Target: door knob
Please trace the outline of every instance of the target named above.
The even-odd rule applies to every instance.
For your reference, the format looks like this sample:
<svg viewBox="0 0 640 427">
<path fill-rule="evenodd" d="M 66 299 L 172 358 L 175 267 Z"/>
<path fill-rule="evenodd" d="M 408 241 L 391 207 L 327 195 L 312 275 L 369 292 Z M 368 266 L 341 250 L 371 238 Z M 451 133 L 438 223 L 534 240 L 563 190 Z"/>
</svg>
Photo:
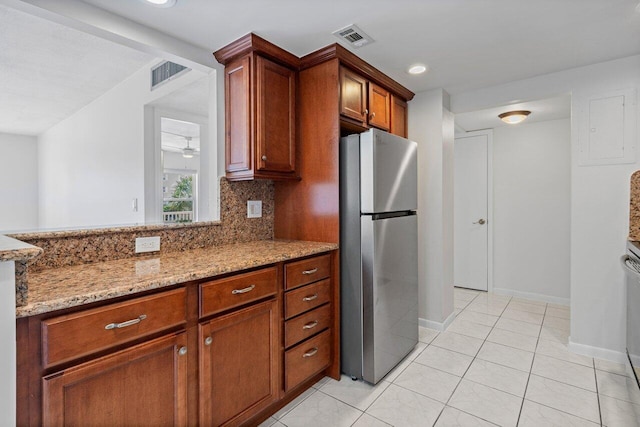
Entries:
<svg viewBox="0 0 640 427">
<path fill-rule="evenodd" d="M 483 225 L 487 222 L 483 219 L 479 219 L 477 222 L 473 222 L 473 224 L 478 224 Z"/>
</svg>

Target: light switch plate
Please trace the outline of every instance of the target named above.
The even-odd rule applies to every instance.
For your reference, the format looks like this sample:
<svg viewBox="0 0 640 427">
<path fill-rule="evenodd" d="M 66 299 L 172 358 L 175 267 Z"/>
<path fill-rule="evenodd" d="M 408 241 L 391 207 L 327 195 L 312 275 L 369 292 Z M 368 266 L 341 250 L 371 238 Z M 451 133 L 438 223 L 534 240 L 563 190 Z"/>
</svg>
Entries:
<svg viewBox="0 0 640 427">
<path fill-rule="evenodd" d="M 154 236 L 152 237 L 146 237 L 136 238 L 135 243 L 135 253 L 154 252 L 160 250 L 160 236 Z"/>
<path fill-rule="evenodd" d="M 262 202 L 261 200 L 255 201 L 251 200 L 247 201 L 247 218 L 258 218 L 262 217 Z"/>
</svg>

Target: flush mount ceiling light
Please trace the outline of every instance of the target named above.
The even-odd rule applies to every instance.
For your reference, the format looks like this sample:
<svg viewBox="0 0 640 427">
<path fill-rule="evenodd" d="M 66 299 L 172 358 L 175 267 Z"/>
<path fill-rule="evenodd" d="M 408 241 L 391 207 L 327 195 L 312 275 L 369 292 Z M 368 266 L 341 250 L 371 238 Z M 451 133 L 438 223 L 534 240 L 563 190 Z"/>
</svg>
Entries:
<svg viewBox="0 0 640 427">
<path fill-rule="evenodd" d="M 498 116 L 502 121 L 508 124 L 516 124 L 521 122 L 525 120 L 530 113 L 531 115 L 531 111 L 523 110 L 518 110 L 516 111 L 511 111 L 500 114 Z"/>
<path fill-rule="evenodd" d="M 416 75 L 424 73 L 428 70 L 428 66 L 421 64 L 417 64 L 412 66 L 407 71 L 411 74 Z"/>
<path fill-rule="evenodd" d="M 177 0 L 140 0 L 147 4 L 154 5 L 152 6 L 163 8 L 169 8 L 174 6 L 175 5 Z"/>
</svg>

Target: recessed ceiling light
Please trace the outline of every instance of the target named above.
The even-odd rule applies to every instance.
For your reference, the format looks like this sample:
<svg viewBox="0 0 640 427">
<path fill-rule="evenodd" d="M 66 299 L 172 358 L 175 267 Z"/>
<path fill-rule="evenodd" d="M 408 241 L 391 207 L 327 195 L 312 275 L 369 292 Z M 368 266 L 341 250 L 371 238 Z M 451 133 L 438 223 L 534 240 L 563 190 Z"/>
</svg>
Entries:
<svg viewBox="0 0 640 427">
<path fill-rule="evenodd" d="M 525 120 L 531 112 L 526 110 L 518 110 L 516 111 L 511 111 L 500 114 L 498 116 L 502 121 L 508 124 L 516 124 L 521 122 Z"/>
<path fill-rule="evenodd" d="M 408 70 L 409 73 L 415 75 L 425 73 L 428 69 L 428 67 L 424 65 L 420 64 L 416 64 L 416 65 L 411 66 Z"/>
<path fill-rule="evenodd" d="M 165 8 L 173 7 L 176 3 L 177 0 L 141 0 L 144 2 L 148 4 L 152 5 L 156 7 Z"/>
</svg>

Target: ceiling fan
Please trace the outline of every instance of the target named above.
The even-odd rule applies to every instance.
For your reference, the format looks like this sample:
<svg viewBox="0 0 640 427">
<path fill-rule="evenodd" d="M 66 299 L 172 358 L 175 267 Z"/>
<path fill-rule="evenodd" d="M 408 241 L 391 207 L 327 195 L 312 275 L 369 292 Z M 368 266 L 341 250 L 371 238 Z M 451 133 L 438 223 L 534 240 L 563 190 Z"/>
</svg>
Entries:
<svg viewBox="0 0 640 427">
<path fill-rule="evenodd" d="M 172 135 L 181 137 L 185 139 L 186 141 L 186 146 L 181 149 L 176 149 L 181 152 L 183 157 L 186 158 L 193 158 L 194 156 L 200 154 L 198 150 L 192 147 L 190 147 L 190 142 L 192 141 L 193 137 L 179 134 L 167 131 L 161 131 L 162 133 L 166 133 Z"/>
</svg>

